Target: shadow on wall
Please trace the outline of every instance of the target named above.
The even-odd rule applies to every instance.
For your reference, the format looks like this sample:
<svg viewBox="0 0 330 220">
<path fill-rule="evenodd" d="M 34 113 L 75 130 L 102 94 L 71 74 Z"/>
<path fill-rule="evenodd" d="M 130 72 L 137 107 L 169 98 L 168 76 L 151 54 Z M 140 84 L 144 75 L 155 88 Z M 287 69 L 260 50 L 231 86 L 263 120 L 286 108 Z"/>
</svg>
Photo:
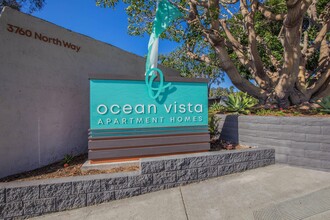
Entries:
<svg viewBox="0 0 330 220">
<path fill-rule="evenodd" d="M 220 138 L 222 140 L 229 141 L 233 143 L 238 144 L 239 142 L 238 123 L 238 119 L 239 115 L 225 115 L 227 116 L 222 116 L 222 117 L 219 124 Z"/>
</svg>

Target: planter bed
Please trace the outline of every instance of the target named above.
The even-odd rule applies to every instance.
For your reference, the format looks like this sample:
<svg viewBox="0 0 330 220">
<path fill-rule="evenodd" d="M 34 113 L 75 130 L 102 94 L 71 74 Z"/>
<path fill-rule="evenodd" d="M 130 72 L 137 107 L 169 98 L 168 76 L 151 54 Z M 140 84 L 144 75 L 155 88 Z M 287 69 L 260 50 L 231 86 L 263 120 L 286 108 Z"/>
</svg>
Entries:
<svg viewBox="0 0 330 220">
<path fill-rule="evenodd" d="M 128 173 L 104 174 L 85 176 L 81 176 L 33 181 L 0 183 L 0 219 L 25 218 L 41 215 L 48 213 L 83 207 L 139 195 L 146 193 L 179 186 L 211 178 L 216 177 L 269 165 L 275 163 L 275 153 L 274 149 L 266 148 L 254 148 L 254 149 L 223 151 L 218 151 L 185 155 L 168 156 L 164 157 L 143 159 L 140 160 L 140 170 Z"/>
</svg>

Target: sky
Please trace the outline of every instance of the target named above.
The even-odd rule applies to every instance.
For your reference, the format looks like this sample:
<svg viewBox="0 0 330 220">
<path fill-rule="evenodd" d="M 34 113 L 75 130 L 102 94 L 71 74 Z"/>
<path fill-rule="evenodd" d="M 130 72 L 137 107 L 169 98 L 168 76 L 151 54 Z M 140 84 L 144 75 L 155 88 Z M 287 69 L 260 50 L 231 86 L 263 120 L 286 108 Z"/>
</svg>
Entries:
<svg viewBox="0 0 330 220">
<path fill-rule="evenodd" d="M 45 6 L 39 11 L 33 13 L 32 15 L 68 29 L 110 44 L 129 52 L 142 56 L 147 55 L 147 47 L 149 39 L 149 36 L 140 37 L 138 36 L 130 36 L 127 31 L 128 22 L 126 13 L 125 12 L 125 5 L 121 3 L 114 9 L 97 7 L 94 0 L 46 0 Z M 164 54 L 168 53 L 174 50 L 178 45 L 177 43 L 167 40 L 161 40 L 159 46 L 159 53 Z M 232 85 L 227 76 L 225 78 L 225 82 L 220 85 L 222 87 L 228 87 Z"/>
</svg>

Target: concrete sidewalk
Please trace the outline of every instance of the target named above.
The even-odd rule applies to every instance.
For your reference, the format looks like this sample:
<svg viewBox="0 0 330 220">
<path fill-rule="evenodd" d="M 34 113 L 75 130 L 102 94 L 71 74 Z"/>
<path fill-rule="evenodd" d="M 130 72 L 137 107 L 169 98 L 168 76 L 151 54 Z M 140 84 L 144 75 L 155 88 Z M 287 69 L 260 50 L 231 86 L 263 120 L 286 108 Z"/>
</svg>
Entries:
<svg viewBox="0 0 330 220">
<path fill-rule="evenodd" d="M 269 220 L 272 219 L 330 219 L 330 173 L 326 172 L 311 170 L 283 165 L 274 165 L 266 167 L 208 180 L 198 183 L 176 188 L 147 194 L 131 198 L 79 209 L 42 216 L 35 219 L 77 219 L 81 220 L 86 219 L 184 219 L 222 219 L 226 220 L 231 219 L 237 219 L 241 220 L 254 219 L 258 220 L 265 219 Z"/>
</svg>

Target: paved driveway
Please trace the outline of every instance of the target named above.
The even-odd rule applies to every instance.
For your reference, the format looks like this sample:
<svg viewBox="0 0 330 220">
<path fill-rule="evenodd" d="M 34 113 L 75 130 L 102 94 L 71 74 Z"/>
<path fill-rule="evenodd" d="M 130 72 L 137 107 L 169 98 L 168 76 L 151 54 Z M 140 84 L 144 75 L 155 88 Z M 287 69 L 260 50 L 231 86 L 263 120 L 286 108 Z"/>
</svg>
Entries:
<svg viewBox="0 0 330 220">
<path fill-rule="evenodd" d="M 156 219 L 189 219 L 193 220 L 210 219 L 222 219 L 226 220 L 235 219 L 244 220 L 253 219 L 257 220 L 286 219 L 290 220 L 299 219 L 330 219 L 330 173 L 282 165 L 274 165 L 266 167 L 208 180 L 198 183 L 172 189 L 147 194 L 131 198 L 79 209 L 42 216 L 40 219 L 75 219 L 79 220 L 88 219 Z"/>
</svg>

